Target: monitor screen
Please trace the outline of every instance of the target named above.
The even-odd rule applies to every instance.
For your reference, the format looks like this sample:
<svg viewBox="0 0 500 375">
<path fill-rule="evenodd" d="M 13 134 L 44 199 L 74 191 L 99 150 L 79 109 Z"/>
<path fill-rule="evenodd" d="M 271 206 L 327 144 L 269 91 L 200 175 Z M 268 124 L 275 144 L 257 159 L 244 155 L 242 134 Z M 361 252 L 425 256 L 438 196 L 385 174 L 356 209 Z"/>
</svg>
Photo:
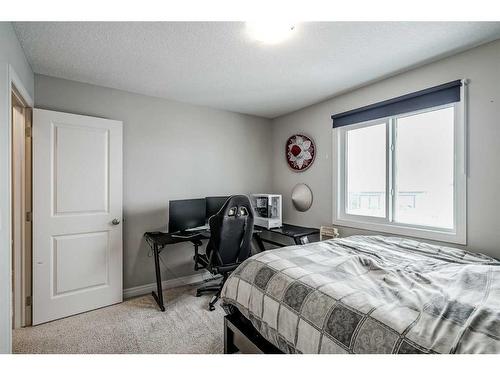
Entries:
<svg viewBox="0 0 500 375">
<path fill-rule="evenodd" d="M 217 213 L 222 207 L 229 197 L 230 196 L 215 196 L 213 197 L 206 197 L 206 220 L 208 221 L 209 218 Z"/>
<path fill-rule="evenodd" d="M 169 215 L 168 232 L 172 233 L 205 225 L 206 209 L 206 201 L 203 197 L 199 199 L 195 199 L 173 200 L 169 201 Z"/>
</svg>

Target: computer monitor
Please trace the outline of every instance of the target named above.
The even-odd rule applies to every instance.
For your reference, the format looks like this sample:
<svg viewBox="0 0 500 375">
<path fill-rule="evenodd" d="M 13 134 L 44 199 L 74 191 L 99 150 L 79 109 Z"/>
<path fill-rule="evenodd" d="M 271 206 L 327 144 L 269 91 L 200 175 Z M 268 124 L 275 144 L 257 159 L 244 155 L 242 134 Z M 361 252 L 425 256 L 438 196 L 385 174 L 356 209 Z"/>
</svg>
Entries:
<svg viewBox="0 0 500 375">
<path fill-rule="evenodd" d="M 211 197 L 206 197 L 206 217 L 207 223 L 209 218 L 219 212 L 219 211 L 222 207 L 229 197 L 230 196 L 215 196 Z"/>
<path fill-rule="evenodd" d="M 206 215 L 206 201 L 203 197 L 199 199 L 193 199 L 173 200 L 169 201 L 169 215 L 168 232 L 172 233 L 198 227 L 205 225 Z"/>
</svg>

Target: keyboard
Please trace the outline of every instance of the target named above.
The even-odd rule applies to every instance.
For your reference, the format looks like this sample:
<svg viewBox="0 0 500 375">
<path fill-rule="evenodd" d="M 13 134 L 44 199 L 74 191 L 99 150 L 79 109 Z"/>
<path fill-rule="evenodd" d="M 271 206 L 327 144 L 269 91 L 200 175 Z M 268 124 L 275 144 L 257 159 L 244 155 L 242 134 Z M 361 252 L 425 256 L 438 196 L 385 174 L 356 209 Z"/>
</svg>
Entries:
<svg viewBox="0 0 500 375">
<path fill-rule="evenodd" d="M 196 237 L 199 235 L 199 232 L 195 231 L 182 231 L 171 235 L 173 239 L 174 238 L 178 238 L 187 239 L 191 238 Z"/>
<path fill-rule="evenodd" d="M 184 232 L 200 231 L 204 231 L 209 230 L 209 225 L 207 224 L 205 225 L 193 228 L 186 229 Z"/>
</svg>

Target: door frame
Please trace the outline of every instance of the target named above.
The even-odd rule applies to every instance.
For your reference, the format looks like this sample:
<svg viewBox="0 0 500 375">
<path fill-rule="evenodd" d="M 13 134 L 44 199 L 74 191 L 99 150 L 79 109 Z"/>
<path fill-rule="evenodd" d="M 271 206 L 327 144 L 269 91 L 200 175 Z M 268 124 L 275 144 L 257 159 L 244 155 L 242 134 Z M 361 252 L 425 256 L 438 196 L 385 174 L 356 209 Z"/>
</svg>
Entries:
<svg viewBox="0 0 500 375">
<path fill-rule="evenodd" d="M 6 342 L 8 348 L 12 351 L 12 291 L 12 253 L 11 249 L 12 239 L 12 193 L 11 189 L 12 183 L 12 162 L 11 158 L 12 152 L 12 118 L 11 111 L 12 105 L 11 98 L 12 88 L 15 87 L 27 106 L 33 108 L 34 102 L 31 96 L 18 75 L 12 65 L 8 64 L 7 81 L 7 87 L 4 86 L 7 91 L 7 118 L 6 129 L 2 133 L 6 136 L 4 141 L 6 146 L 4 152 L 6 159 L 5 164 L 7 168 L 6 194 L 2 196 L 2 204 L 5 208 L 5 217 L 9 219 L 2 223 L 2 232 L 5 230 L 8 240 L 5 247 L 1 246 L 6 250 L 5 258 L 8 260 L 5 265 L 5 269 L 0 270 L 0 274 L 5 272 L 6 277 L 2 286 L 5 292 L 1 294 L 10 296 L 6 304 L 8 308 L 8 316 L 2 315 L 0 319 L 2 319 L 1 326 L 8 326 L 4 343 Z M 3 305 L 7 301 L 1 301 Z"/>
<path fill-rule="evenodd" d="M 14 186 L 18 180 L 13 180 L 11 195 L 12 200 L 17 191 L 20 195 L 19 199 L 20 203 L 17 208 L 12 201 L 12 227 L 11 232 L 13 237 L 12 241 L 13 261 L 13 314 L 14 318 L 13 329 L 32 325 L 32 209 L 32 119 L 33 109 L 26 102 L 16 87 L 12 84 L 11 89 L 11 141 L 22 142 L 21 150 L 17 150 L 22 162 L 20 166 L 20 182 L 19 186 Z M 18 107 L 21 112 L 23 123 L 18 135 L 21 139 L 14 140 L 15 134 L 14 126 L 20 126 L 14 123 L 14 107 Z M 15 148 L 13 142 L 11 166 L 13 179 L 15 172 L 14 168 L 15 164 L 14 155 Z M 20 254 L 15 254 L 17 242 L 19 245 Z M 19 218 L 17 222 L 13 222 L 15 218 Z M 16 225 L 21 226 L 16 231 Z"/>
</svg>

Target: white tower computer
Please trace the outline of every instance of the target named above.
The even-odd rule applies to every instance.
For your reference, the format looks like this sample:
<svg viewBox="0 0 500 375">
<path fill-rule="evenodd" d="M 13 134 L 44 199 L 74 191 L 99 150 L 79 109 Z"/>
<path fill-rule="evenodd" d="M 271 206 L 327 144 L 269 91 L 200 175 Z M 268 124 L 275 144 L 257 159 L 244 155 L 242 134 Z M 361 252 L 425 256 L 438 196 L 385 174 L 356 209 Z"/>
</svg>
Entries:
<svg viewBox="0 0 500 375">
<path fill-rule="evenodd" d="M 254 219 L 254 224 L 268 229 L 274 228 L 278 228 L 282 226 L 282 196 L 275 194 L 252 194 L 252 202 L 254 209 L 255 214 Z"/>
</svg>

